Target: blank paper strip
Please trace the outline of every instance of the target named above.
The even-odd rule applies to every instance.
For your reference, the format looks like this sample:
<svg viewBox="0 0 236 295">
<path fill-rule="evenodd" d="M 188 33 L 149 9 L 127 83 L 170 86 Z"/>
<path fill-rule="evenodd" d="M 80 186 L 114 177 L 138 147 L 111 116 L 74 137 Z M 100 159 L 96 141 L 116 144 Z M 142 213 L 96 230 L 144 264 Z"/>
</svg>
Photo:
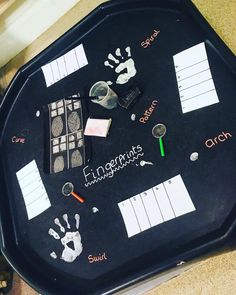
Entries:
<svg viewBox="0 0 236 295">
<path fill-rule="evenodd" d="M 119 207 L 124 220 L 127 231 L 128 237 L 130 237 L 137 234 L 141 232 L 141 230 L 136 216 L 134 211 L 130 200 L 128 199 L 118 204 Z"/>
<path fill-rule="evenodd" d="M 179 92 L 182 109 L 183 113 L 185 113 L 208 106 L 219 102 L 208 61 L 207 53 L 206 51 L 205 44 L 204 42 L 183 51 L 173 56 L 175 68 Z"/>
<path fill-rule="evenodd" d="M 37 167 L 35 160 L 34 160 L 28 164 L 16 173 L 17 178 L 22 192 L 27 212 L 28 218 L 29 220 L 35 217 L 43 212 L 51 206 L 51 204 L 46 191 Z"/>
<path fill-rule="evenodd" d="M 161 212 L 155 197 L 155 195 L 152 189 L 149 189 L 149 190 L 140 194 L 141 197 L 146 211 L 150 222 L 151 227 L 157 225 L 161 223 L 163 223 L 164 220 Z"/>
<path fill-rule="evenodd" d="M 80 45 L 73 49 L 68 52 L 62 56 L 43 66 L 42 69 L 45 79 L 47 87 L 51 86 L 52 85 L 67 76 L 85 66 L 89 63 L 88 62 L 82 43 Z"/>
<path fill-rule="evenodd" d="M 172 205 L 164 187 L 163 184 L 159 184 L 161 185 L 158 185 L 153 188 L 156 199 L 157 202 L 161 210 L 161 211 L 164 221 L 167 221 L 172 219 L 175 218 L 175 214 Z"/>
<path fill-rule="evenodd" d="M 151 226 L 149 221 L 148 216 L 146 213 L 144 205 L 142 201 L 142 199 L 140 195 L 138 195 L 131 198 L 130 199 L 131 202 L 137 218 L 137 220 L 139 224 L 141 231 L 143 231 L 150 228 Z"/>
<path fill-rule="evenodd" d="M 120 210 L 125 224 L 128 237 L 135 235 L 152 227 L 190 212 L 195 211 L 195 208 L 190 197 L 180 174 L 150 189 L 123 201 L 118 204 Z"/>
<path fill-rule="evenodd" d="M 177 175 L 177 176 L 173 178 L 168 181 L 164 182 L 164 186 L 168 195 L 168 197 L 172 206 L 174 213 L 176 217 L 180 216 L 186 213 L 186 212 L 190 212 L 195 210 L 195 208 L 190 197 L 182 179 L 180 175 Z"/>
</svg>

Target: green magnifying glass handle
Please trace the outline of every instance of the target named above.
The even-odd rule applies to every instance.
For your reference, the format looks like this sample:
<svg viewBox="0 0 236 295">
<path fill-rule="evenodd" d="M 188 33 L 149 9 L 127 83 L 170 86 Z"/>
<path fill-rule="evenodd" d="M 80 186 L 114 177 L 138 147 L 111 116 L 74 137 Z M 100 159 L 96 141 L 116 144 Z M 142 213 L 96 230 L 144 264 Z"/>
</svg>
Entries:
<svg viewBox="0 0 236 295">
<path fill-rule="evenodd" d="M 159 138 L 159 144 L 161 156 L 164 157 L 165 155 L 164 147 L 162 138 Z"/>
</svg>

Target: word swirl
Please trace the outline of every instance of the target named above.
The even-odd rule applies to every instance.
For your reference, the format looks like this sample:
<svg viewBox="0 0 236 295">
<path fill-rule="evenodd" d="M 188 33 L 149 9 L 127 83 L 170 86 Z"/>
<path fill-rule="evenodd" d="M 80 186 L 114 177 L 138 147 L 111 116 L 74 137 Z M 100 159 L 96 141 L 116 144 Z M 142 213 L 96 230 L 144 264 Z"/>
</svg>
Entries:
<svg viewBox="0 0 236 295">
<path fill-rule="evenodd" d="M 105 165 L 97 167 L 96 169 L 90 169 L 88 165 L 83 168 L 83 173 L 85 180 L 85 186 L 87 187 L 92 185 L 107 178 L 112 178 L 116 172 L 124 168 L 134 162 L 140 157 L 144 156 L 143 149 L 140 145 L 136 145 L 138 146 L 132 146 L 132 147 L 129 151 L 119 155 L 105 164 Z"/>
<path fill-rule="evenodd" d="M 99 262 L 107 260 L 106 253 L 104 252 L 103 254 L 95 255 L 97 256 L 93 255 L 89 255 L 88 258 L 89 263 Z"/>
</svg>

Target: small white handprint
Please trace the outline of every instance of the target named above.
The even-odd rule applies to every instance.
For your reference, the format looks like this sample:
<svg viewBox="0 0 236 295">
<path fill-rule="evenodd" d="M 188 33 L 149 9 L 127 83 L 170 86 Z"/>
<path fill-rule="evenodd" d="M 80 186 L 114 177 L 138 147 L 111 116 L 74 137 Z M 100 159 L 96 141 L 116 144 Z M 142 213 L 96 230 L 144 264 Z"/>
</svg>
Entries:
<svg viewBox="0 0 236 295">
<path fill-rule="evenodd" d="M 104 65 L 111 68 L 115 68 L 115 72 L 120 75 L 117 77 L 116 84 L 124 84 L 128 82 L 131 78 L 135 76 L 137 72 L 135 66 L 134 60 L 131 57 L 131 49 L 129 46 L 125 48 L 126 54 L 127 52 L 128 59 L 124 61 L 124 57 L 122 56 L 120 48 L 117 48 L 115 53 L 116 57 L 113 54 L 109 53 L 108 56 L 108 60 L 104 61 Z M 106 82 L 110 85 L 114 83 L 110 81 Z M 113 66 L 112 62 L 113 63 L 115 64 Z"/>
<path fill-rule="evenodd" d="M 54 218 L 54 223 L 58 226 L 61 232 L 66 234 L 61 238 L 60 238 L 59 234 L 53 229 L 51 227 L 47 233 L 57 240 L 60 240 L 64 248 L 63 250 L 60 258 L 66 262 L 73 262 L 81 253 L 83 249 L 81 241 L 81 236 L 78 230 L 79 228 L 80 217 L 79 214 L 75 214 L 76 230 L 77 231 L 67 231 L 66 233 L 65 227 L 62 226 L 58 218 Z M 68 230 L 72 229 L 68 221 L 68 215 L 64 214 L 62 217 L 64 221 L 66 224 L 67 230 Z M 54 251 L 49 254 L 52 258 L 56 259 L 58 258 L 57 254 Z M 71 248 L 69 245 L 70 241 L 71 243 L 72 241 L 73 245 Z"/>
</svg>

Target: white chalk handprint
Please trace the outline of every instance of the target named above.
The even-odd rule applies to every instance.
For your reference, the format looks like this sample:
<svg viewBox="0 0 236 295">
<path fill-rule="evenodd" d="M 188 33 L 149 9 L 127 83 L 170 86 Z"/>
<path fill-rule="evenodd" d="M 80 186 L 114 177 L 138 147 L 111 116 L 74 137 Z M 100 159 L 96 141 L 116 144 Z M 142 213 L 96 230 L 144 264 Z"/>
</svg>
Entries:
<svg viewBox="0 0 236 295">
<path fill-rule="evenodd" d="M 115 69 L 115 73 L 119 74 L 116 81 L 116 84 L 124 84 L 128 82 L 131 78 L 135 76 L 137 72 L 135 66 L 134 60 L 131 57 L 131 49 L 129 46 L 125 48 L 125 50 L 127 54 L 127 59 L 125 60 L 121 53 L 120 47 L 116 49 L 115 56 L 109 52 L 108 56 L 108 60 L 104 61 L 104 65 L 113 69 Z M 110 85 L 114 83 L 110 81 L 106 82 Z"/>
<path fill-rule="evenodd" d="M 64 214 L 62 217 L 66 225 L 66 229 L 61 224 L 58 218 L 54 218 L 54 223 L 58 226 L 60 231 L 65 236 L 61 237 L 59 235 L 54 229 L 50 228 L 48 232 L 48 234 L 52 236 L 55 240 L 60 240 L 64 248 L 63 250 L 60 258 L 66 262 L 73 262 L 81 253 L 83 249 L 81 241 L 81 236 L 78 230 L 79 228 L 80 217 L 79 214 L 75 214 L 76 231 L 67 231 L 72 229 L 68 221 L 68 215 Z M 51 258 L 57 259 L 58 257 L 57 255 L 54 251 L 50 253 Z M 71 241 L 73 246 L 70 247 L 69 243 L 71 243 Z"/>
</svg>

